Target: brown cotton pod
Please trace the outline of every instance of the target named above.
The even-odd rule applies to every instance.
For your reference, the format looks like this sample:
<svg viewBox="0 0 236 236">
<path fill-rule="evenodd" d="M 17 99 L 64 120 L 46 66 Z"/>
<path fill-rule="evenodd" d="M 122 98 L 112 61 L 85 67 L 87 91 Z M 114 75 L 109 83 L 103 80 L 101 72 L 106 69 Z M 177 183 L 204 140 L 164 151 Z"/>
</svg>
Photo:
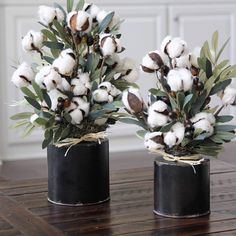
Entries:
<svg viewBox="0 0 236 236">
<path fill-rule="evenodd" d="M 163 144 L 163 135 L 158 135 L 152 138 L 150 139 L 156 143 Z"/>
<path fill-rule="evenodd" d="M 135 94 L 128 92 L 128 96 L 127 98 L 130 108 L 135 112 L 133 113 L 138 113 L 142 111 L 143 107 L 143 102 L 141 101 L 140 100 Z"/>
<path fill-rule="evenodd" d="M 70 19 L 69 25 L 70 23 L 70 28 L 72 32 L 76 32 L 77 30 L 76 26 L 77 24 L 77 15 L 79 14 L 74 14 Z"/>
<path fill-rule="evenodd" d="M 142 70 L 147 73 L 153 73 L 156 71 L 149 68 L 142 65 L 141 66 Z"/>
<path fill-rule="evenodd" d="M 199 74 L 199 68 L 197 68 L 193 66 L 192 65 L 190 71 L 191 69 L 191 74 L 194 76 L 198 76 Z"/>
<path fill-rule="evenodd" d="M 164 64 L 162 59 L 159 54 L 155 53 L 156 52 L 151 52 L 150 54 L 149 52 L 149 57 L 160 67 L 162 67 Z"/>
</svg>

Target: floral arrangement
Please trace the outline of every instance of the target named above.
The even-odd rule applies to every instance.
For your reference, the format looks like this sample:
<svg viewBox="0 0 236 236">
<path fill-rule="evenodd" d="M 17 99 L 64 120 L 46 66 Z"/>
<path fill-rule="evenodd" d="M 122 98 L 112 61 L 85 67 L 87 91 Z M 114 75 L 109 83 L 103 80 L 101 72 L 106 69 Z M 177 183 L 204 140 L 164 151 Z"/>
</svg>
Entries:
<svg viewBox="0 0 236 236">
<path fill-rule="evenodd" d="M 104 136 L 104 132 L 110 124 L 114 124 L 117 120 L 116 113 L 122 104 L 121 99 L 123 90 L 131 86 L 138 77 L 139 70 L 131 59 L 127 58 L 121 59 L 118 54 L 124 51 L 120 41 L 121 35 L 119 31 L 122 20 L 113 12 L 109 12 L 104 10 L 100 10 L 98 6 L 86 3 L 82 0 L 80 0 L 75 7 L 73 0 L 67 0 L 67 12 L 59 5 L 55 3 L 54 7 L 44 6 L 40 6 L 38 11 L 39 22 L 44 28 L 39 32 L 30 30 L 22 40 L 22 47 L 25 52 L 38 55 L 39 63 L 35 62 L 30 64 L 24 62 L 17 68 L 12 77 L 12 82 L 24 93 L 24 99 L 23 103 L 27 103 L 34 110 L 31 112 L 25 112 L 14 115 L 10 118 L 18 121 L 13 127 L 24 127 L 25 130 L 24 135 L 30 134 L 35 127 L 41 127 L 44 131 L 45 138 L 42 145 L 43 149 L 52 143 L 64 142 L 67 143 L 69 139 L 77 139 L 81 140 L 85 136 L 99 138 L 100 133 Z"/>
<path fill-rule="evenodd" d="M 147 148 L 156 152 L 169 154 L 173 156 L 200 155 L 216 156 L 221 149 L 223 143 L 231 141 L 235 136 L 235 125 L 225 124 L 234 118 L 227 115 L 219 115 L 223 108 L 230 105 L 236 105 L 236 90 L 230 85 L 233 78 L 236 77 L 236 65 L 228 65 L 229 60 L 218 61 L 228 41 L 224 44 L 222 48 L 218 50 L 218 32 L 215 32 L 212 37 L 212 43 L 205 42 L 202 48 L 196 48 L 190 53 L 187 47 L 187 43 L 183 40 L 179 38 L 168 36 L 163 40 L 159 51 L 151 51 L 142 59 L 141 70 L 147 73 L 155 74 L 157 83 L 157 87 L 149 90 L 148 104 L 146 105 L 137 88 L 129 88 L 123 94 L 123 102 L 129 115 L 120 114 L 120 120 L 126 123 L 132 123 L 142 127 L 144 129 L 137 132 L 137 135 L 144 138 L 144 143 Z M 218 103 L 218 106 L 213 106 L 211 102 L 213 96 Z M 217 96 L 221 98 L 217 100 Z"/>
</svg>

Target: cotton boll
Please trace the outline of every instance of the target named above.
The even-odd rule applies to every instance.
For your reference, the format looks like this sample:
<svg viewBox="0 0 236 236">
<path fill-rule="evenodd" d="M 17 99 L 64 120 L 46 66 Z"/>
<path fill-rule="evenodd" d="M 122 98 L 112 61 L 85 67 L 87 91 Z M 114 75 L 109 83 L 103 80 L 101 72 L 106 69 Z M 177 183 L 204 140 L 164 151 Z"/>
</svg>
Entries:
<svg viewBox="0 0 236 236">
<path fill-rule="evenodd" d="M 174 133 L 177 138 L 177 140 L 176 145 L 180 144 L 182 141 L 184 137 L 185 131 L 184 125 L 182 123 L 178 122 L 174 124 L 171 129 L 173 133 Z"/>
<path fill-rule="evenodd" d="M 54 19 L 56 19 L 61 23 L 64 19 L 64 15 L 60 8 L 56 8 L 45 6 L 40 6 L 38 12 L 39 18 L 41 23 L 42 23 L 46 26 L 48 26 L 52 23 Z"/>
<path fill-rule="evenodd" d="M 191 122 L 194 123 L 195 123 L 201 120 L 205 120 L 204 119 L 208 121 L 210 124 L 214 124 L 216 121 L 216 120 L 213 114 L 211 113 L 203 112 L 199 112 L 201 113 L 197 113 L 192 119 L 191 117 Z"/>
<path fill-rule="evenodd" d="M 109 93 L 112 97 L 116 97 L 121 94 L 121 91 L 118 89 L 113 85 L 112 85 Z"/>
<path fill-rule="evenodd" d="M 223 93 L 222 102 L 225 105 L 234 105 L 236 102 L 236 89 L 229 86 L 227 87 L 226 87 Z"/>
<path fill-rule="evenodd" d="M 144 146 L 147 148 L 153 150 L 162 149 L 165 147 L 162 144 L 163 140 L 161 139 L 163 139 L 162 134 L 163 136 L 162 132 L 154 132 L 150 133 L 146 133 L 146 134 L 144 138 Z"/>
<path fill-rule="evenodd" d="M 122 101 L 127 110 L 131 113 L 138 113 L 142 111 L 143 109 L 143 100 L 141 96 L 140 92 L 137 88 L 131 87 L 129 88 L 123 92 L 122 99 Z"/>
<path fill-rule="evenodd" d="M 108 102 L 109 98 L 109 92 L 108 94 L 107 90 L 102 89 L 98 89 L 93 92 L 93 97 L 94 101 L 99 103 Z"/>
<path fill-rule="evenodd" d="M 63 94 L 59 91 L 57 89 L 53 89 L 49 91 L 48 94 L 50 98 L 51 102 L 51 110 L 53 110 L 54 111 L 57 107 L 58 102 L 58 98 L 61 97 L 65 99 L 67 98 L 67 96 Z"/>
<path fill-rule="evenodd" d="M 99 24 L 101 24 L 101 23 L 110 12 L 104 11 L 106 10 L 102 10 L 97 13 L 97 18 L 96 18 Z M 116 15 L 114 15 L 109 25 L 108 24 L 109 29 L 111 29 L 115 26 L 120 22 L 120 18 Z"/>
<path fill-rule="evenodd" d="M 174 69 L 169 71 L 167 78 L 167 82 L 170 87 L 172 91 L 187 91 L 191 89 L 193 84 L 192 76 L 190 71 L 184 68 L 177 68 L 179 69 Z"/>
<path fill-rule="evenodd" d="M 106 82 L 102 82 L 98 87 L 100 89 L 104 89 L 109 93 L 111 90 L 112 84 L 108 81 L 104 81 Z"/>
<path fill-rule="evenodd" d="M 164 136 L 164 143 L 170 148 L 171 148 L 176 145 L 177 141 L 177 137 L 175 135 L 172 131 L 167 132 Z"/>
<path fill-rule="evenodd" d="M 88 4 L 86 2 L 83 8 L 84 12 L 86 10 L 91 16 L 93 19 L 96 19 L 97 16 L 100 11 L 99 7 L 97 5 L 93 4 Z"/>
<path fill-rule="evenodd" d="M 200 53 L 201 49 L 200 47 L 198 47 L 194 48 L 194 49 L 190 55 L 190 61 L 191 65 L 195 67 L 195 68 L 199 68 L 198 61 L 197 59 L 200 57 Z"/>
<path fill-rule="evenodd" d="M 100 39 L 99 43 L 101 52 L 103 56 L 110 56 L 114 54 L 115 53 L 121 52 L 122 48 L 120 45 L 120 43 L 119 39 L 115 38 L 116 37 L 109 35 L 111 34 L 102 34 L 101 36 L 100 34 Z"/>
<path fill-rule="evenodd" d="M 72 92 L 75 93 L 73 94 L 77 96 L 86 95 L 87 93 L 87 89 L 81 81 L 80 79 L 76 78 L 74 80 L 73 78 L 71 82 Z"/>
<path fill-rule="evenodd" d="M 68 27 L 73 31 L 71 32 L 76 32 L 77 30 L 77 11 L 70 11 L 72 12 L 68 13 L 67 17 L 66 21 L 67 19 L 67 23 Z"/>
<path fill-rule="evenodd" d="M 74 68 L 76 64 L 75 55 L 72 49 L 66 49 L 61 52 L 59 57 L 56 59 L 54 61 L 52 65 L 53 65 L 53 67 L 57 68 L 59 72 L 61 75 L 70 76 L 72 75 Z"/>
<path fill-rule="evenodd" d="M 22 40 L 22 46 L 23 50 L 27 52 L 37 49 L 41 49 L 43 45 L 42 42 L 43 44 L 44 37 L 42 33 L 40 32 L 36 32 L 32 30 L 30 30 Z"/>
<path fill-rule="evenodd" d="M 20 87 L 19 88 L 28 86 L 34 78 L 34 73 L 30 65 L 29 65 L 25 62 L 23 62 L 13 74 L 12 77 L 11 81 L 15 84 L 16 87 Z"/>
<path fill-rule="evenodd" d="M 141 69 L 145 72 L 150 73 L 154 72 L 154 71 L 159 69 L 158 65 L 150 58 L 149 54 L 148 54 L 144 56 L 142 60 Z"/>
<path fill-rule="evenodd" d="M 154 111 L 150 111 L 148 115 L 147 122 L 150 127 L 153 128 L 165 125 L 167 124 L 169 119 L 168 116 L 162 114 Z"/>
<path fill-rule="evenodd" d="M 69 113 L 72 119 L 71 122 L 73 124 L 80 124 L 83 120 L 83 115 L 82 111 L 78 108 L 76 109 L 75 109 Z"/>
<path fill-rule="evenodd" d="M 169 35 L 165 37 L 162 42 L 160 47 L 161 51 L 161 52 L 166 53 L 166 46 L 171 42 L 172 38 L 173 37 Z"/>
<path fill-rule="evenodd" d="M 62 91 L 70 91 L 71 90 L 71 86 L 69 82 L 64 78 L 62 78 L 62 80 L 61 84 L 60 84 L 56 87 Z"/>
<path fill-rule="evenodd" d="M 148 108 L 148 115 L 147 122 L 150 127 L 153 128 L 167 124 L 169 117 L 166 115 L 161 113 L 166 113 L 168 106 L 167 108 L 167 104 L 160 100 L 155 102 Z"/>
<path fill-rule="evenodd" d="M 87 90 L 91 90 L 92 84 L 91 86 L 89 74 L 87 73 L 82 73 L 78 75 L 78 77 Z"/>
<path fill-rule="evenodd" d="M 79 31 L 86 33 L 90 32 L 92 25 L 92 19 L 91 15 L 84 11 L 78 11 L 77 14 L 76 29 Z"/>
<path fill-rule="evenodd" d="M 82 99 L 83 98 L 75 97 L 72 99 L 72 101 L 77 107 L 78 108 L 83 111 L 85 117 L 87 117 L 89 113 L 90 108 L 90 104 Z"/>
<path fill-rule="evenodd" d="M 178 58 L 176 58 L 172 59 L 172 64 L 175 69 L 175 67 L 182 68 L 188 68 L 188 70 L 191 66 L 189 58 L 190 57 L 188 53 L 187 55 L 184 55 Z"/>
<path fill-rule="evenodd" d="M 213 127 L 207 119 L 204 119 L 200 120 L 197 122 L 193 124 L 193 126 L 195 129 L 199 129 L 203 130 L 204 133 L 206 133 L 206 137 L 210 137 L 214 132 L 214 128 Z"/>
</svg>

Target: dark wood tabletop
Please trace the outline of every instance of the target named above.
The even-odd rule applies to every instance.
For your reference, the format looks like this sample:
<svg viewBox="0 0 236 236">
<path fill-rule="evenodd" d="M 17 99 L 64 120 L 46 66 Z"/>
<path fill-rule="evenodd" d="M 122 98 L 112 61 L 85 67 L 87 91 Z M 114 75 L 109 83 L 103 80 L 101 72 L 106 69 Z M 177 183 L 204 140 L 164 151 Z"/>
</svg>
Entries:
<svg viewBox="0 0 236 236">
<path fill-rule="evenodd" d="M 97 205 L 78 207 L 71 207 L 57 206 L 47 202 L 47 179 L 43 178 L 19 180 L 0 180 L 0 236 L 27 235 L 37 236 L 84 235 L 88 236 L 101 235 L 131 235 L 135 236 L 156 235 L 212 235 L 221 236 L 236 235 L 236 166 L 217 160 L 211 160 L 211 214 L 208 216 L 190 219 L 174 219 L 161 217 L 153 214 L 153 169 L 148 167 L 115 171 L 111 172 L 111 201 L 103 204 Z"/>
</svg>

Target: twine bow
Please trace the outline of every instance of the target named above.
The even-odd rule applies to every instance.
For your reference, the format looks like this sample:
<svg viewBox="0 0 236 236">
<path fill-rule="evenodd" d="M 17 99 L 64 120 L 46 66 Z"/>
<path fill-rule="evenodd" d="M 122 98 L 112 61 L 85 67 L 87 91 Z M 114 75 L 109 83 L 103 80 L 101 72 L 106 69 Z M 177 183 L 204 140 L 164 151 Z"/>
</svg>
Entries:
<svg viewBox="0 0 236 236">
<path fill-rule="evenodd" d="M 164 160 L 168 161 L 175 162 L 183 163 L 191 165 L 192 169 L 193 167 L 194 174 L 196 174 L 196 170 L 194 166 L 194 165 L 198 165 L 202 163 L 204 160 L 204 158 L 203 158 L 198 154 L 186 156 L 176 156 L 172 155 L 160 150 L 150 149 L 149 148 L 150 153 L 158 154 L 162 156 Z"/>
<path fill-rule="evenodd" d="M 71 148 L 76 145 L 82 142 L 83 141 L 90 142 L 97 141 L 100 145 L 102 140 L 107 138 L 107 136 L 106 132 L 99 132 L 97 133 L 90 133 L 85 135 L 80 138 L 68 138 L 55 144 L 55 146 L 59 148 L 62 147 L 68 147 L 67 151 L 66 151 L 64 156 L 67 156 L 68 153 Z"/>
</svg>

